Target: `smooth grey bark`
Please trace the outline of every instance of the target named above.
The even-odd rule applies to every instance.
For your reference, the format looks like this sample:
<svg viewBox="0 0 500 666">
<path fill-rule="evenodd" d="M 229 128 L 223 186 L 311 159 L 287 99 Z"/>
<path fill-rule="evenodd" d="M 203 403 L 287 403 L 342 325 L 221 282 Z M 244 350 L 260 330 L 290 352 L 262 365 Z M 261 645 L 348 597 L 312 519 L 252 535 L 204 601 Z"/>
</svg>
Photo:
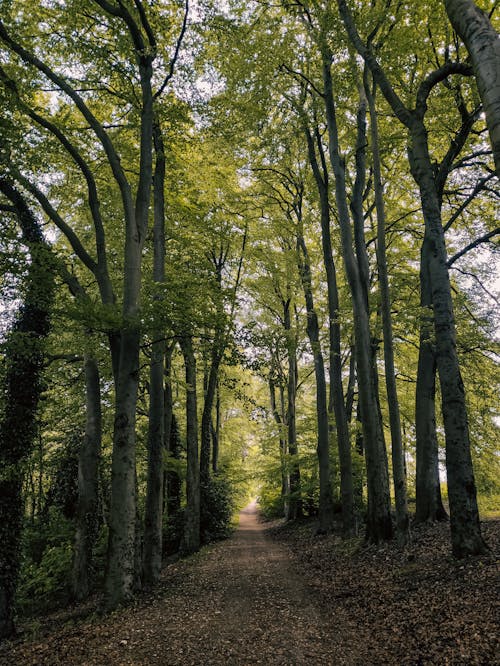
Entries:
<svg viewBox="0 0 500 666">
<path fill-rule="evenodd" d="M 330 532 L 333 526 L 333 503 L 330 474 L 329 425 L 327 403 L 327 394 L 324 361 L 319 338 L 319 326 L 317 314 L 315 310 L 312 289 L 312 283 L 310 263 L 307 248 L 302 234 L 297 231 L 297 251 L 300 275 L 306 303 L 307 319 L 307 334 L 310 342 L 314 360 L 316 391 L 317 439 L 317 448 L 320 492 L 319 499 L 319 532 L 324 534 Z"/>
<path fill-rule="evenodd" d="M 416 522 L 448 520 L 448 516 L 442 502 L 439 473 L 438 444 L 436 429 L 436 409 L 435 405 L 436 383 L 436 369 L 437 365 L 435 345 L 433 341 L 433 319 L 431 286 L 428 271 L 430 246 L 424 238 L 421 250 L 420 275 L 420 304 L 422 311 L 420 325 L 420 338 L 416 390 L 415 414 L 416 434 L 416 503 L 415 518 Z"/>
<path fill-rule="evenodd" d="M 187 468 L 186 485 L 187 501 L 185 513 L 185 525 L 181 548 L 182 554 L 189 554 L 197 551 L 200 546 L 200 478 L 198 444 L 197 388 L 196 361 L 192 344 L 192 338 L 188 335 L 183 335 L 179 339 L 185 365 L 186 387 L 186 432 L 187 454 Z"/>
<path fill-rule="evenodd" d="M 4 348 L 5 360 L 2 408 L 0 415 L 0 640 L 14 634 L 14 601 L 20 565 L 21 536 L 24 508 L 22 486 L 26 462 L 32 450 L 36 432 L 36 414 L 42 387 L 41 383 L 44 357 L 44 342 L 50 330 L 50 317 L 55 291 L 55 262 L 40 226 L 22 196 L 10 181 L 0 177 L 0 190 L 12 204 L 12 211 L 17 217 L 22 232 L 23 242 L 29 247 L 31 260 L 26 267 L 24 300 L 7 335 Z"/>
<path fill-rule="evenodd" d="M 483 552 L 485 547 L 481 535 L 475 485 L 472 465 L 465 393 L 457 356 L 455 324 L 448 270 L 446 264 L 446 254 L 439 202 L 435 187 L 431 161 L 428 152 L 426 132 L 423 127 L 415 127 L 412 132 L 412 148 L 410 158 L 412 173 L 420 188 L 429 252 L 428 273 L 431 284 L 437 364 L 441 388 L 443 421 L 445 428 L 447 477 L 450 508 L 450 518 L 453 554 L 458 557 Z"/>
<path fill-rule="evenodd" d="M 287 450 L 287 442 L 285 434 L 286 426 L 285 420 L 284 397 L 284 392 L 283 387 L 280 383 L 279 389 L 280 393 L 280 409 L 278 409 L 276 398 L 276 384 L 271 374 L 268 381 L 270 398 L 271 409 L 273 416 L 278 428 L 279 438 L 280 465 L 281 475 L 281 494 L 283 505 L 284 516 L 286 520 L 290 519 L 289 503 L 290 489 L 290 479 L 288 467 L 286 462 Z"/>
<path fill-rule="evenodd" d="M 343 534 L 349 537 L 355 530 L 354 498 L 350 439 L 349 430 L 345 408 L 342 378 L 340 310 L 336 271 L 332 250 L 328 171 L 319 130 L 315 127 L 315 138 L 320 157 L 321 169 L 316 155 L 315 142 L 309 128 L 305 125 L 305 130 L 309 159 L 317 187 L 320 201 L 323 259 L 326 275 L 328 302 L 329 328 L 329 403 L 328 407 L 329 421 L 334 416 L 340 471 L 340 490 L 342 510 Z"/>
<path fill-rule="evenodd" d="M 296 427 L 296 404 L 297 382 L 297 346 L 296 333 L 292 330 L 291 315 L 291 299 L 287 299 L 283 303 L 283 324 L 286 337 L 288 366 L 287 383 L 287 406 L 286 413 L 287 435 L 287 444 L 289 463 L 289 486 L 288 519 L 294 520 L 301 516 L 303 511 L 302 503 L 301 480 Z"/>
<path fill-rule="evenodd" d="M 409 537 L 409 520 L 407 498 L 407 486 L 401 429 L 399 403 L 396 384 L 391 310 L 391 300 L 386 251 L 386 217 L 382 183 L 378 127 L 378 114 L 375 103 L 375 97 L 368 84 L 365 87 L 370 115 L 371 145 L 375 199 L 377 218 L 377 262 L 383 331 L 384 358 L 386 387 L 390 422 L 393 480 L 396 510 L 396 528 L 399 545 L 405 545 Z"/>
<path fill-rule="evenodd" d="M 367 305 L 367 296 L 359 264 L 353 250 L 353 241 L 349 211 L 347 200 L 345 165 L 339 150 L 337 121 L 331 72 L 331 55 L 325 42 L 321 46 L 323 65 L 324 98 L 329 140 L 329 157 L 335 177 L 335 190 L 341 237 L 343 259 L 351 293 L 353 310 L 359 398 L 361 410 L 366 462 L 368 493 L 367 538 L 374 542 L 391 538 L 393 533 L 390 508 L 389 482 L 382 425 L 379 414 L 376 388 L 373 377 L 371 357 L 371 339 Z"/>
<path fill-rule="evenodd" d="M 95 357 L 86 353 L 84 362 L 86 394 L 86 413 L 85 434 L 80 446 L 78 461 L 78 502 L 76 518 L 76 526 L 74 542 L 74 554 L 72 576 L 72 592 L 75 599 L 79 601 L 86 599 L 91 592 L 92 582 L 92 565 L 93 551 L 99 530 L 99 464 L 101 452 L 102 429 L 101 397 L 99 368 Z"/>
<path fill-rule="evenodd" d="M 446 445 L 446 457 L 452 549 L 454 555 L 458 557 L 484 552 L 485 545 L 481 535 L 475 485 L 470 450 L 470 443 L 465 393 L 456 350 L 456 332 L 443 229 L 441 218 L 440 199 L 432 160 L 429 151 L 427 133 L 424 122 L 428 97 L 434 86 L 452 74 L 470 75 L 470 67 L 462 63 L 447 62 L 421 82 L 416 95 L 415 110 L 410 110 L 403 104 L 371 50 L 362 41 L 345 0 L 337 0 L 340 14 L 351 41 L 369 67 L 375 80 L 399 121 L 408 129 L 410 137 L 408 152 L 410 167 L 413 177 L 419 188 L 427 240 L 429 244 L 429 275 L 434 316 L 434 331 L 436 339 L 436 352 L 442 399 L 442 408 Z"/>
<path fill-rule="evenodd" d="M 492 147 L 497 176 L 500 176 L 500 37 L 494 28 L 486 13 L 477 6 L 473 0 L 443 0 L 450 21 L 454 29 L 464 43 L 470 56 L 473 67 L 478 89 L 482 102 L 491 143 Z"/>
<path fill-rule="evenodd" d="M 165 446 L 165 425 L 164 372 L 166 344 L 164 340 L 164 331 L 160 329 L 154 331 L 150 367 L 150 391 L 148 441 L 148 461 L 144 529 L 143 578 L 146 585 L 152 585 L 156 583 L 160 575 L 162 560 L 163 486 L 163 457 Z M 155 154 L 155 168 L 153 178 L 153 201 L 154 215 L 153 238 L 153 282 L 160 287 L 165 282 L 165 202 L 164 198 L 165 176 L 165 150 L 159 118 L 155 119 L 153 131 Z"/>
<path fill-rule="evenodd" d="M 211 423 L 212 443 L 212 471 L 215 475 L 218 471 L 220 443 L 221 425 L 221 407 L 220 386 L 218 380 L 216 390 L 215 413 L 215 426 Z"/>
</svg>

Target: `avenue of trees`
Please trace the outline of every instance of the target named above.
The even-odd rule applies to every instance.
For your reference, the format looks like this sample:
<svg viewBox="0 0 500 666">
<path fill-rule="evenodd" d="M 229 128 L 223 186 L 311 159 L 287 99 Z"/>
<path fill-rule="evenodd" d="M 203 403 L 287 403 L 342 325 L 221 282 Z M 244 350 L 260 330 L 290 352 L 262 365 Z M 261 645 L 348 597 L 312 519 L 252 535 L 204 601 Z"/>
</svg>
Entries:
<svg viewBox="0 0 500 666">
<path fill-rule="evenodd" d="M 235 508 L 255 492 L 265 513 L 288 519 L 317 515 L 318 534 L 340 527 L 345 539 L 361 535 L 374 544 L 395 538 L 403 548 L 411 539 L 411 521 L 450 521 L 450 549 L 456 558 L 487 552 L 478 515 L 498 498 L 498 275 L 500 135 L 500 47 L 494 1 L 298 0 L 293 2 L 189 0 L 0 0 L 0 253 L 2 288 L 0 435 L 0 638 L 13 634 L 16 609 L 43 607 L 69 597 L 81 602 L 97 590 L 111 610 L 158 581 L 165 556 L 188 555 L 228 532 Z"/>
</svg>

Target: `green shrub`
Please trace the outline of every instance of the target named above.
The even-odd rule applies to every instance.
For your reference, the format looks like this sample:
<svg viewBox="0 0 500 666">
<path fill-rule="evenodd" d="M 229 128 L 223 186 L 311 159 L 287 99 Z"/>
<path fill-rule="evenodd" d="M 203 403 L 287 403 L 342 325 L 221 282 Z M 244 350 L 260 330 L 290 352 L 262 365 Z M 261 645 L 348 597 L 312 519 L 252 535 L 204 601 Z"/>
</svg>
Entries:
<svg viewBox="0 0 500 666">
<path fill-rule="evenodd" d="M 200 525 L 201 539 L 202 543 L 207 543 L 225 538 L 230 534 L 232 518 L 234 511 L 234 506 L 232 490 L 229 482 L 223 474 L 219 474 L 211 477 L 209 481 L 201 486 Z"/>
</svg>

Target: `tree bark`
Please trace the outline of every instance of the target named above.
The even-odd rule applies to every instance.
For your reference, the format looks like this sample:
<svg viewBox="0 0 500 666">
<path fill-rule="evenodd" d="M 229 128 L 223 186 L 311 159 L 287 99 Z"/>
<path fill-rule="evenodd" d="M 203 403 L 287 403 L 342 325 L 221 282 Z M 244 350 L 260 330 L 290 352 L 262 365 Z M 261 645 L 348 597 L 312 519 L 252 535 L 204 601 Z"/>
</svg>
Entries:
<svg viewBox="0 0 500 666">
<path fill-rule="evenodd" d="M 81 601 L 87 598 L 91 591 L 93 549 L 98 535 L 99 527 L 99 463 L 101 452 L 102 428 L 100 380 L 98 364 L 93 355 L 87 354 L 85 358 L 86 412 L 85 436 L 80 446 L 78 465 L 78 504 L 75 536 L 72 585 L 73 595 L 76 600 Z"/>
<path fill-rule="evenodd" d="M 317 439 L 317 451 L 319 467 L 319 482 L 320 486 L 319 507 L 319 532 L 325 534 L 331 531 L 333 524 L 333 503 L 330 474 L 329 429 L 326 385 L 324 363 L 319 337 L 319 327 L 317 315 L 314 306 L 310 264 L 307 250 L 303 236 L 297 232 L 297 249 L 300 275 L 306 303 L 307 317 L 307 332 L 310 342 L 314 359 L 316 389 Z"/>
<path fill-rule="evenodd" d="M 347 200 L 345 176 L 345 166 L 339 152 L 338 133 L 331 72 L 331 55 L 324 45 L 322 49 L 323 67 L 324 97 L 329 139 L 329 149 L 330 159 L 335 177 L 335 189 L 341 236 L 343 259 L 351 293 L 353 307 L 359 398 L 361 409 L 367 473 L 368 497 L 367 538 L 374 542 L 392 538 L 393 531 L 390 510 L 389 484 L 382 425 L 380 421 L 371 363 L 371 339 L 365 292 L 359 267 L 353 251 L 351 225 Z"/>
<path fill-rule="evenodd" d="M 339 11 L 350 39 L 369 67 L 374 78 L 399 121 L 409 129 L 410 137 L 408 155 L 412 175 L 419 187 L 429 252 L 429 275 L 434 316 L 437 362 L 442 398 L 442 407 L 446 444 L 446 456 L 452 549 L 453 554 L 458 557 L 483 552 L 486 547 L 481 536 L 476 494 L 471 458 L 469 432 L 464 388 L 460 372 L 456 347 L 456 334 L 450 285 L 446 259 L 446 251 L 441 216 L 440 197 L 428 146 L 427 134 L 424 122 L 428 97 L 434 86 L 451 74 L 470 75 L 470 67 L 463 63 L 448 61 L 421 82 L 416 95 L 415 110 L 410 110 L 403 104 L 371 50 L 363 43 L 345 0 L 337 0 Z"/>
<path fill-rule="evenodd" d="M 275 383 L 271 375 L 269 381 L 270 401 L 272 413 L 278 428 L 279 436 L 280 469 L 281 471 L 281 495 L 283 503 L 283 512 L 286 520 L 290 519 L 289 503 L 290 489 L 290 480 L 288 466 L 286 462 L 287 450 L 287 441 L 285 435 L 284 395 L 283 387 L 280 384 L 280 405 L 282 406 L 280 410 L 277 407 Z"/>
<path fill-rule="evenodd" d="M 486 13 L 479 8 L 472 0 L 443 0 L 450 21 L 454 29 L 464 43 L 470 56 L 476 78 L 479 94 L 482 101 L 492 148 L 497 176 L 500 176 L 500 38 L 490 21 Z"/>
<path fill-rule="evenodd" d="M 296 407 L 297 375 L 296 336 L 292 329 L 290 307 L 291 309 L 291 300 L 289 299 L 283 302 L 284 328 L 286 337 L 288 366 L 286 423 L 287 421 L 287 440 L 289 464 L 289 486 L 288 519 L 294 520 L 303 515 L 300 467 L 298 456 L 298 449 L 296 427 Z"/>
<path fill-rule="evenodd" d="M 309 159 L 317 187 L 320 200 L 323 260 L 325 268 L 327 283 L 329 326 L 329 375 L 330 383 L 328 413 L 331 419 L 334 415 L 340 468 L 340 489 L 342 510 L 343 532 L 345 536 L 350 536 L 355 530 L 354 496 L 349 428 L 346 415 L 342 379 L 340 315 L 340 309 L 335 262 L 333 258 L 330 225 L 330 210 L 328 173 L 321 138 L 316 127 L 315 137 L 320 156 L 322 168 L 319 167 L 312 135 L 307 126 L 305 130 L 308 147 Z"/>
<path fill-rule="evenodd" d="M 185 526 L 181 549 L 184 555 L 198 551 L 200 544 L 200 480 L 198 446 L 198 434 L 196 361 L 192 345 L 192 339 L 188 334 L 179 338 L 185 364 L 186 382 L 186 419 L 187 427 L 186 431 L 187 451 L 187 475 L 186 482 L 187 502 L 185 516 Z"/>
<path fill-rule="evenodd" d="M 153 339 L 150 369 L 150 399 L 149 410 L 147 487 L 145 509 L 144 533 L 143 576 L 145 585 L 152 585 L 156 583 L 160 574 L 162 561 L 163 483 L 163 455 L 165 447 L 164 378 L 165 352 L 164 330 L 159 329 L 153 332 Z M 161 127 L 156 117 L 153 133 L 156 159 L 153 181 L 154 226 L 153 231 L 153 280 L 156 285 L 161 286 L 165 280 L 165 208 L 164 197 L 165 175 L 165 153 Z M 157 295 L 156 301 L 162 296 Z"/>
<path fill-rule="evenodd" d="M 420 326 L 420 338 L 416 390 L 415 414 L 416 434 L 416 507 L 415 518 L 416 522 L 433 521 L 443 521 L 449 519 L 442 502 L 439 472 L 438 447 L 436 428 L 435 396 L 436 390 L 436 357 L 435 346 L 432 340 L 433 330 L 432 298 L 429 274 L 429 254 L 430 245 L 424 236 L 421 252 L 420 275 L 420 303 L 422 310 Z"/>
<path fill-rule="evenodd" d="M 412 175 L 419 186 L 426 229 L 426 241 L 428 245 L 428 276 L 430 280 L 436 342 L 436 355 L 442 398 L 442 408 L 446 445 L 446 460 L 452 546 L 453 554 L 458 557 L 484 552 L 485 545 L 481 535 L 471 454 L 465 393 L 457 356 L 455 323 L 449 278 L 446 262 L 446 252 L 439 200 L 436 190 L 431 160 L 428 151 L 427 136 L 423 122 L 414 121 L 411 128 L 411 145 L 409 156 Z"/>
<path fill-rule="evenodd" d="M 407 543 L 409 536 L 409 520 L 407 500 L 407 487 L 401 431 L 400 413 L 395 374 L 394 352 L 391 309 L 391 301 L 386 252 L 386 236 L 385 231 L 386 219 L 382 185 L 377 113 L 374 96 L 368 84 L 365 88 L 369 107 L 371 134 L 375 199 L 377 215 L 377 261 L 383 328 L 384 360 L 391 435 L 393 479 L 396 510 L 396 526 L 398 541 L 402 546 Z"/>
</svg>

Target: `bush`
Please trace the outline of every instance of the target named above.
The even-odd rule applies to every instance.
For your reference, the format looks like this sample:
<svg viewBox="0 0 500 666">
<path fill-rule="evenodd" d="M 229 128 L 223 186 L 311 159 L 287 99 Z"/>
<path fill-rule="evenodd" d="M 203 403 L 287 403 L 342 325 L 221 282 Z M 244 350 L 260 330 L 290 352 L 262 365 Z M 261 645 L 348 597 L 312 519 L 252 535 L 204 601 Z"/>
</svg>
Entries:
<svg viewBox="0 0 500 666">
<path fill-rule="evenodd" d="M 234 506 L 233 495 L 230 483 L 224 475 L 220 474 L 212 477 L 207 483 L 202 484 L 200 496 L 201 497 L 200 510 L 200 525 L 201 539 L 202 543 L 207 543 L 225 538 L 230 535 L 232 518 L 235 508 Z"/>
<path fill-rule="evenodd" d="M 165 556 L 173 555 L 179 551 L 184 531 L 185 523 L 185 514 L 184 510 L 180 509 L 168 517 L 163 532 L 162 548 L 164 557 Z"/>
</svg>

